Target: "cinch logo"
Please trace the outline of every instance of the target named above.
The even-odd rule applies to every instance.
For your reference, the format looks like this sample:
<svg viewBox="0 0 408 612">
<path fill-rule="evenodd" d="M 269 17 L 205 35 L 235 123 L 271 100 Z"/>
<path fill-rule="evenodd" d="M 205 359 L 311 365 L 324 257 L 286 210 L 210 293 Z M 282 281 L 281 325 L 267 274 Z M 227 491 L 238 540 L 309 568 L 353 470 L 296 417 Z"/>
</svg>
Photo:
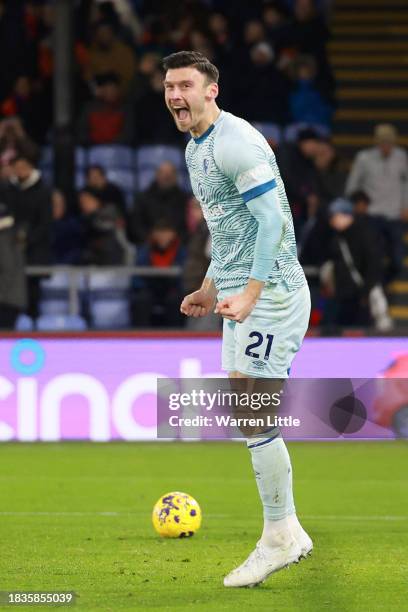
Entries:
<svg viewBox="0 0 408 612">
<path fill-rule="evenodd" d="M 157 391 L 157 378 L 168 378 L 161 372 L 142 372 L 118 380 L 116 388 L 112 391 L 107 389 L 103 374 L 98 376 L 71 370 L 71 364 L 60 374 L 53 376 L 47 375 L 47 355 L 43 345 L 35 339 L 22 339 L 13 344 L 9 357 L 11 368 L 19 375 L 10 379 L 0 375 L 0 442 L 15 439 L 23 441 L 54 441 L 70 438 L 76 439 L 85 438 L 95 441 L 106 441 L 116 438 L 128 440 L 156 439 L 156 413 L 154 397 Z M 202 366 L 199 359 L 180 359 L 178 374 L 179 378 L 198 378 L 202 376 Z M 69 415 L 69 403 L 70 399 L 78 417 L 68 432 L 63 415 Z M 109 365 L 107 361 L 105 373 L 109 374 Z M 75 364 L 75 350 L 71 361 Z M 215 373 L 208 376 L 215 377 L 220 373 Z M 149 401 L 143 396 L 151 396 Z"/>
</svg>

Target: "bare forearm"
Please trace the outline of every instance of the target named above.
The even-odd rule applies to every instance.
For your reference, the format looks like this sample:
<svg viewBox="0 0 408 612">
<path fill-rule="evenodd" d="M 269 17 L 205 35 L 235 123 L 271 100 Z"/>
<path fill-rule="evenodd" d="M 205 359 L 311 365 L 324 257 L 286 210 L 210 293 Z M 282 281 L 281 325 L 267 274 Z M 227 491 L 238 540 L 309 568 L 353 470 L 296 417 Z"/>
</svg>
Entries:
<svg viewBox="0 0 408 612">
<path fill-rule="evenodd" d="M 213 278 L 209 277 L 206 276 L 204 279 L 200 289 L 206 293 L 207 293 L 215 298 L 217 294 L 217 290 L 215 286 Z"/>
<path fill-rule="evenodd" d="M 250 278 L 246 287 L 244 293 L 249 297 L 255 302 L 257 301 L 260 296 L 265 284 L 265 282 Z"/>
</svg>

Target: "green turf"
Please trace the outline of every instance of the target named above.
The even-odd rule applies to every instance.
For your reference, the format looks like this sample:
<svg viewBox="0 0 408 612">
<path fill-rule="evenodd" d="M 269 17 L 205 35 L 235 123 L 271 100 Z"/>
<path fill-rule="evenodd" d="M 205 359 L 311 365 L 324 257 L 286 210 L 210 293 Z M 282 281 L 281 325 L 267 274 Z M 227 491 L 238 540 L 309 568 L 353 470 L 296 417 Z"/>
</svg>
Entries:
<svg viewBox="0 0 408 612">
<path fill-rule="evenodd" d="M 297 512 L 316 543 L 312 557 L 296 566 L 278 573 L 257 589 L 225 589 L 222 585 L 222 576 L 244 559 L 255 543 L 261 528 L 261 511 L 247 449 L 242 443 L 94 444 L 0 445 L 0 590 L 74 590 L 79 596 L 75 608 L 94 611 L 139 610 L 258 610 L 356 612 L 408 610 L 408 467 L 406 443 L 298 443 L 290 445 L 295 479 Z M 202 528 L 194 538 L 185 540 L 163 540 L 154 534 L 150 521 L 151 506 L 162 493 L 177 489 L 189 492 L 200 501 L 204 515 Z"/>
</svg>

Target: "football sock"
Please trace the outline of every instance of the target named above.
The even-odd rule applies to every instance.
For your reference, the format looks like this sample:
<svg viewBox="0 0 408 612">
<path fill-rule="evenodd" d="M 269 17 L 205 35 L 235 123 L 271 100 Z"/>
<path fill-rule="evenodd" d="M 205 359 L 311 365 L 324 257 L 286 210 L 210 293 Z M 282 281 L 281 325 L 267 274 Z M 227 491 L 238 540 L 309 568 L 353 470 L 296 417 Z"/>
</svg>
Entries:
<svg viewBox="0 0 408 612">
<path fill-rule="evenodd" d="M 283 545 L 288 536 L 289 532 L 287 517 L 295 512 L 293 500 L 292 483 L 292 470 L 289 455 L 285 443 L 277 432 L 275 437 L 265 438 L 267 437 L 248 438 L 247 444 L 250 451 L 258 489 L 263 506 L 264 524 L 264 530 L 260 541 L 267 546 Z"/>
</svg>

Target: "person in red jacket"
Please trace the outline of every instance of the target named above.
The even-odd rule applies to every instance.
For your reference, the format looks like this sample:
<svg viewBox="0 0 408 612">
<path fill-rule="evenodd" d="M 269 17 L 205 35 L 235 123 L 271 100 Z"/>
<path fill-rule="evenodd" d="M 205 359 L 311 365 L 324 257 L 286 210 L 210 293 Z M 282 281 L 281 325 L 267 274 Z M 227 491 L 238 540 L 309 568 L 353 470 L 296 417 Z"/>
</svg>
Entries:
<svg viewBox="0 0 408 612">
<path fill-rule="evenodd" d="M 134 325 L 140 327 L 146 327 L 158 325 L 168 327 L 182 327 L 183 319 L 179 309 L 180 299 L 182 295 L 181 277 L 135 277 L 133 282 L 134 290 L 133 313 Z M 183 265 L 186 253 L 176 229 L 167 220 L 157 221 L 149 235 L 147 242 L 138 248 L 136 262 L 137 266 L 148 266 L 154 268 L 166 268 Z"/>
<path fill-rule="evenodd" d="M 80 118 L 78 128 L 78 138 L 81 143 L 85 145 L 116 144 L 131 144 L 133 136 L 132 114 L 123 100 L 118 76 L 113 73 L 106 73 L 98 77 L 96 81 L 95 99 L 87 104 L 84 109 Z"/>
</svg>

